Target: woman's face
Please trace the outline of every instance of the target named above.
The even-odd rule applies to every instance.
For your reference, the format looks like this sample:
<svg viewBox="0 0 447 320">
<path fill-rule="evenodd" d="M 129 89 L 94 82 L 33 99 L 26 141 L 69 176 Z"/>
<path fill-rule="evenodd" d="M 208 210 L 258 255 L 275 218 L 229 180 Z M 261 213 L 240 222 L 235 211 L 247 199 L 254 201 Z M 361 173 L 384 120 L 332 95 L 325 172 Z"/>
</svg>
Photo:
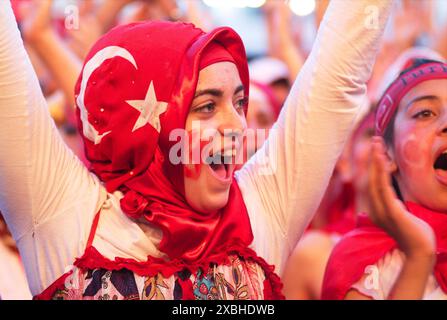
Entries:
<svg viewBox="0 0 447 320">
<path fill-rule="evenodd" d="M 447 153 L 447 115 L 447 80 L 430 80 L 422 83 L 413 88 L 401 101 L 395 120 L 393 148 L 390 152 L 390 156 L 397 167 L 395 174 L 400 190 L 405 201 L 411 201 L 422 205 L 430 209 L 438 211 L 447 211 Z"/>
<path fill-rule="evenodd" d="M 266 96 L 262 96 L 262 93 L 260 93 L 256 96 L 252 95 L 253 91 L 254 90 L 250 89 L 250 95 L 249 104 L 250 108 L 248 109 L 247 116 L 247 123 L 249 128 L 254 129 L 263 129 L 267 130 L 271 128 L 275 121 L 275 117 L 272 108 L 268 99 Z"/>
<path fill-rule="evenodd" d="M 367 183 L 368 175 L 368 167 L 371 149 L 371 139 L 374 135 L 374 130 L 373 126 L 369 126 L 363 130 L 354 138 L 352 142 L 351 153 L 350 161 L 352 169 L 352 182 L 355 189 L 358 193 L 366 192 Z"/>
<path fill-rule="evenodd" d="M 269 131 L 273 125 L 276 119 L 270 102 L 266 95 L 259 89 L 251 85 L 250 90 L 249 106 L 246 119 L 248 127 L 253 130 L 253 141 L 246 146 L 247 148 L 248 158 L 250 158 L 264 143 L 268 137 Z"/>
<path fill-rule="evenodd" d="M 186 199 L 193 208 L 202 212 L 213 212 L 222 208 L 227 204 L 235 166 L 235 158 L 242 150 L 242 138 L 247 126 L 244 111 L 246 100 L 243 86 L 236 67 L 232 62 L 221 62 L 210 65 L 200 71 L 195 95 L 186 122 L 186 131 L 193 135 L 192 148 L 192 153 L 199 147 L 199 143 L 194 138 L 194 134 L 200 134 L 201 140 L 210 141 L 208 137 L 213 136 L 212 142 L 205 149 L 201 148 L 202 158 L 208 158 L 196 165 L 185 165 L 185 171 L 191 170 L 197 174 L 185 174 L 185 191 Z"/>
</svg>

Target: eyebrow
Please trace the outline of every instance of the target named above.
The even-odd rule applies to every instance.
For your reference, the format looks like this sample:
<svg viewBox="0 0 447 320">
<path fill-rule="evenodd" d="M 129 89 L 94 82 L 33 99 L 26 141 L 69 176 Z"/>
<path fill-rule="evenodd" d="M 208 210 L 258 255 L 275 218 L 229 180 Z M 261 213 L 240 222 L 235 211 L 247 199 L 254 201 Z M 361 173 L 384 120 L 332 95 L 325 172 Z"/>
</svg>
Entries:
<svg viewBox="0 0 447 320">
<path fill-rule="evenodd" d="M 211 89 L 206 89 L 197 91 L 194 97 L 194 99 L 201 96 L 206 95 L 211 95 L 217 97 L 222 97 L 223 95 L 223 91 L 219 89 L 209 88 Z M 244 87 L 243 85 L 239 85 L 234 92 L 233 95 L 235 95 L 242 91 L 244 91 Z"/>
<path fill-rule="evenodd" d="M 416 98 L 412 100 L 406 105 L 405 110 L 409 110 L 407 109 L 413 104 L 420 101 L 425 100 L 440 100 L 439 97 L 438 97 L 434 95 L 427 95 L 425 96 L 421 96 Z"/>
</svg>

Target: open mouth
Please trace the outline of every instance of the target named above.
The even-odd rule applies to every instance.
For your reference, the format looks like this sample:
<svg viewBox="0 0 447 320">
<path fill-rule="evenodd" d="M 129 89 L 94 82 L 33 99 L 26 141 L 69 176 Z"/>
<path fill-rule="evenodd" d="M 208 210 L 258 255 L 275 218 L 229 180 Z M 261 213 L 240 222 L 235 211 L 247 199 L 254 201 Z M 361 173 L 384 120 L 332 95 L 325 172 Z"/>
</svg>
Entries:
<svg viewBox="0 0 447 320">
<path fill-rule="evenodd" d="M 434 166 L 435 170 L 440 170 L 447 171 L 447 150 L 440 155 L 439 156 L 436 160 L 434 164 Z"/>
<path fill-rule="evenodd" d="M 445 185 L 447 185 L 447 150 L 446 150 L 438 156 L 434 164 L 435 173 L 438 180 L 440 182 Z"/>
<path fill-rule="evenodd" d="M 224 153 L 218 152 L 207 157 L 205 163 L 208 164 L 215 176 L 221 180 L 226 180 L 230 179 L 233 171 L 234 165 L 234 150 L 229 150 Z"/>
</svg>

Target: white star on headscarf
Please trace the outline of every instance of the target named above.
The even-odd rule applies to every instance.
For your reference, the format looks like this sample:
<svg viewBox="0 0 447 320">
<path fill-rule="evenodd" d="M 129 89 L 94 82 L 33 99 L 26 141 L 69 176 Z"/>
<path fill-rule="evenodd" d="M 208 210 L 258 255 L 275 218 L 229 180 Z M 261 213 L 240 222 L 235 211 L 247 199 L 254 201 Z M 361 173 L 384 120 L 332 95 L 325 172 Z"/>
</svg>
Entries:
<svg viewBox="0 0 447 320">
<path fill-rule="evenodd" d="M 149 123 L 159 134 L 161 129 L 160 120 L 160 115 L 166 111 L 168 103 L 166 102 L 158 101 L 156 95 L 153 83 L 151 80 L 145 99 L 146 100 L 132 100 L 126 101 L 128 104 L 140 112 L 140 115 L 135 124 L 131 132 L 133 132 Z"/>
</svg>

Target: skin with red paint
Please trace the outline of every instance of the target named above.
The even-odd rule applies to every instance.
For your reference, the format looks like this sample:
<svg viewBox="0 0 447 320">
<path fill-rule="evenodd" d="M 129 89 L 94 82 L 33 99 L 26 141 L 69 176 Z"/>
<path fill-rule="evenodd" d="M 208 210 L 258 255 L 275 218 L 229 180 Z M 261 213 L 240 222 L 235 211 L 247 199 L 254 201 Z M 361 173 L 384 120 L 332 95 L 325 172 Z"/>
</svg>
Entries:
<svg viewBox="0 0 447 320">
<path fill-rule="evenodd" d="M 436 211 L 447 212 L 447 171 L 434 168 L 434 164 L 441 153 L 447 150 L 447 79 L 426 81 L 414 87 L 401 101 L 395 118 L 393 147 L 388 149 L 388 153 L 392 161 L 391 164 L 404 200 L 414 202 Z"/>
<path fill-rule="evenodd" d="M 244 111 L 246 100 L 243 86 L 236 67 L 232 62 L 219 62 L 206 67 L 200 71 L 195 97 L 192 103 L 186 122 L 185 128 L 187 132 L 192 132 L 196 125 L 200 122 L 200 134 L 206 137 L 202 141 L 209 141 L 207 132 L 216 132 L 212 141 L 213 147 L 208 149 L 213 153 L 218 150 L 228 153 L 234 152 L 237 156 L 242 150 L 243 143 L 239 143 L 247 127 Z M 185 171 L 194 170 L 194 175 L 185 174 L 185 197 L 190 206 L 201 213 L 214 212 L 222 208 L 227 204 L 235 166 L 234 162 L 225 166 L 221 165 L 213 167 L 201 160 L 199 165 L 185 165 Z M 193 141 L 192 150 L 198 147 L 198 143 Z M 200 148 L 204 149 L 204 145 L 200 143 Z M 227 150 L 221 150 L 224 146 Z"/>
</svg>

